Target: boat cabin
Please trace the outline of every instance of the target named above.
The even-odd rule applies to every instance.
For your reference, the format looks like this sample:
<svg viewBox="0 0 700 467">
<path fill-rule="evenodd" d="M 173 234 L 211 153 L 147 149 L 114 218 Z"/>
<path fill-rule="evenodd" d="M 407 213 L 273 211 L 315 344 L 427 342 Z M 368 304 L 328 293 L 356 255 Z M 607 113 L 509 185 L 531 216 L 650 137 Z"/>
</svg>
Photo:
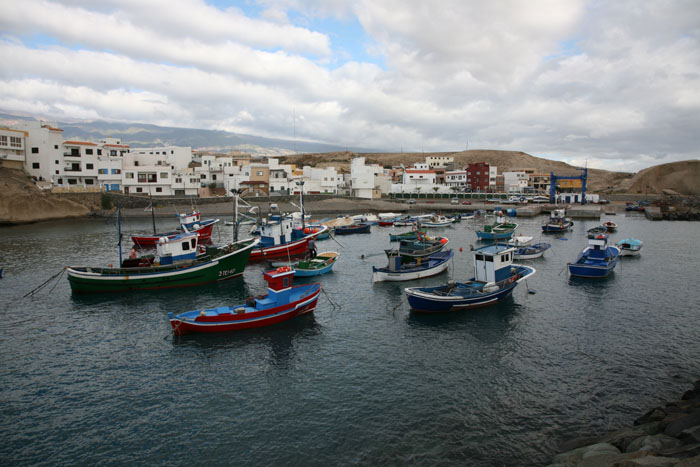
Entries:
<svg viewBox="0 0 700 467">
<path fill-rule="evenodd" d="M 287 301 L 289 295 L 292 291 L 293 280 L 295 272 L 291 267 L 283 266 L 263 273 L 263 277 L 268 284 L 268 293 L 264 298 L 256 299 L 257 305 L 264 307 L 272 306 L 274 303 Z"/>
<path fill-rule="evenodd" d="M 605 258 L 608 245 L 608 234 L 599 234 L 588 240 L 588 256 L 591 258 Z"/>
<path fill-rule="evenodd" d="M 179 234 L 171 238 L 164 237 L 160 237 L 157 244 L 157 257 L 161 265 L 169 265 L 178 262 L 196 259 L 198 238 L 199 234 L 193 232 L 187 233 Z"/>
<path fill-rule="evenodd" d="M 293 220 L 289 218 L 283 218 L 278 220 L 270 218 L 270 222 L 261 225 L 260 230 L 261 239 L 260 246 L 265 247 L 275 246 L 291 242 L 293 238 L 293 233 L 294 229 L 293 224 Z"/>
<path fill-rule="evenodd" d="M 475 280 L 487 283 L 503 281 L 511 276 L 511 266 L 516 249 L 510 246 L 499 244 L 491 244 L 474 250 L 474 256 Z"/>
<path fill-rule="evenodd" d="M 181 225 L 186 225 L 195 223 L 200 221 L 200 213 L 195 211 L 195 212 L 183 214 L 176 214 L 179 219 Z"/>
<path fill-rule="evenodd" d="M 566 213 L 565 209 L 558 208 L 560 209 L 555 209 L 551 211 L 550 215 L 550 219 L 561 219 L 565 218 L 566 214 Z"/>
</svg>

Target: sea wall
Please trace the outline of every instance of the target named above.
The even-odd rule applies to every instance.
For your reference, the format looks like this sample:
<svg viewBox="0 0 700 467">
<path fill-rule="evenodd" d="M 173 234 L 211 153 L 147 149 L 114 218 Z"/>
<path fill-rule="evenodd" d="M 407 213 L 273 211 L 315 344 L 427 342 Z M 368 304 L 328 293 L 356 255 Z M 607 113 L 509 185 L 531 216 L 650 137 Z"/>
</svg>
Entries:
<svg viewBox="0 0 700 467">
<path fill-rule="evenodd" d="M 683 467 L 700 466 L 700 380 L 697 380 L 692 389 L 685 392 L 679 400 L 671 401 L 662 406 L 653 408 L 635 420 L 633 426 L 624 428 L 595 439 L 581 438 L 562 443 L 561 447 L 565 452 L 556 455 L 549 467 L 631 467 L 636 466 L 669 467 L 674 466 Z"/>
</svg>

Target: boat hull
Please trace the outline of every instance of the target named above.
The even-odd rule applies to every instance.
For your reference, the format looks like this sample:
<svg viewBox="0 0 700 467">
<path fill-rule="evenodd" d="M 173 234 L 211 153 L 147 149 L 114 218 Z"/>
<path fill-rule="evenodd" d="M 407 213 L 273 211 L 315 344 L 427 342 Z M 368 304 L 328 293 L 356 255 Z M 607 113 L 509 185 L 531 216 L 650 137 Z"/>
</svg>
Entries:
<svg viewBox="0 0 700 467">
<path fill-rule="evenodd" d="M 312 233 L 300 239 L 284 244 L 266 247 L 257 247 L 252 250 L 249 257 L 249 261 L 258 261 L 275 259 L 280 258 L 297 257 L 306 254 L 309 249 L 309 241 L 312 239 L 318 239 L 320 235 L 328 232 L 328 228 L 324 226 L 324 228 L 314 233 Z"/>
<path fill-rule="evenodd" d="M 542 231 L 546 233 L 565 232 L 571 230 L 572 224 L 570 223 L 565 223 L 563 224 L 546 224 L 542 225 Z"/>
<path fill-rule="evenodd" d="M 436 275 L 441 273 L 448 269 L 449 265 L 449 261 L 453 256 L 453 252 L 450 250 L 439 253 L 440 259 L 434 261 L 430 256 L 428 259 L 429 266 L 422 268 L 418 267 L 392 271 L 387 268 L 379 268 L 373 267 L 372 282 L 393 281 L 404 281 L 413 280 Z M 431 260 L 435 264 L 430 264 Z"/>
<path fill-rule="evenodd" d="M 569 264 L 569 271 L 571 276 L 581 277 L 588 278 L 600 278 L 605 277 L 610 274 L 613 270 L 615 266 L 609 267 L 603 266 L 585 265 L 581 265 Z"/>
<path fill-rule="evenodd" d="M 481 231 L 477 231 L 477 235 L 478 239 L 483 240 L 510 239 L 513 235 L 513 231 L 501 233 L 485 232 Z"/>
<path fill-rule="evenodd" d="M 228 313 L 218 313 L 213 317 L 199 316 L 200 311 L 184 313 L 176 316 L 169 312 L 170 324 L 175 335 L 182 335 L 198 333 L 229 332 L 274 325 L 314 311 L 321 290 L 319 283 L 302 286 L 293 287 L 299 290 L 301 298 L 273 308 L 237 314 L 234 307 L 229 308 Z"/>
<path fill-rule="evenodd" d="M 173 231 L 155 235 L 139 236 L 131 235 L 131 237 L 134 244 L 141 248 L 155 248 L 158 242 L 161 237 L 166 237 L 170 239 L 174 238 L 177 235 L 182 234 L 182 231 Z M 216 219 L 203 221 L 201 222 L 202 228 L 190 230 L 199 234 L 198 239 L 199 243 L 205 243 L 211 240 L 211 237 L 214 225 L 219 221 Z"/>
<path fill-rule="evenodd" d="M 124 268 L 105 268 L 71 267 L 67 268 L 67 273 L 72 292 L 81 294 L 118 292 L 122 292 L 196 286 L 230 279 L 242 275 L 248 262 L 248 257 L 253 247 L 257 244 L 257 240 L 250 240 L 248 245 L 233 252 L 217 256 L 208 261 L 195 261 L 188 265 L 182 265 Z"/>
</svg>

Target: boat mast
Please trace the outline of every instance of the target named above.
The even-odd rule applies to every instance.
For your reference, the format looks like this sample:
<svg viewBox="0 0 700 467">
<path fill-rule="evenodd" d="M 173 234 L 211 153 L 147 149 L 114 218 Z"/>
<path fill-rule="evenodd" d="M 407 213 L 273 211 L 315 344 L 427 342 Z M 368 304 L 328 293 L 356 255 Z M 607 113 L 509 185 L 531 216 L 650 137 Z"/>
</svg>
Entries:
<svg viewBox="0 0 700 467">
<path fill-rule="evenodd" d="M 117 214 L 118 239 L 119 255 L 119 267 L 122 267 L 122 246 L 121 239 L 122 241 L 121 228 L 121 221 L 120 206 L 121 205 L 117 204 L 118 213 Z"/>
<path fill-rule="evenodd" d="M 305 227 L 305 213 L 303 197 L 303 191 L 304 183 L 306 183 L 302 180 L 300 180 L 295 183 L 300 187 L 300 207 L 301 211 L 302 231 L 303 231 Z"/>
<path fill-rule="evenodd" d="M 151 191 L 149 186 L 149 197 L 150 201 L 151 213 L 153 228 L 153 234 L 156 235 L 156 226 L 154 214 L 154 209 Z"/>
<path fill-rule="evenodd" d="M 238 242 L 239 225 L 238 216 L 238 203 L 239 197 L 243 190 L 234 188 L 230 190 L 233 195 L 234 199 L 234 216 L 233 239 L 234 242 Z"/>
</svg>

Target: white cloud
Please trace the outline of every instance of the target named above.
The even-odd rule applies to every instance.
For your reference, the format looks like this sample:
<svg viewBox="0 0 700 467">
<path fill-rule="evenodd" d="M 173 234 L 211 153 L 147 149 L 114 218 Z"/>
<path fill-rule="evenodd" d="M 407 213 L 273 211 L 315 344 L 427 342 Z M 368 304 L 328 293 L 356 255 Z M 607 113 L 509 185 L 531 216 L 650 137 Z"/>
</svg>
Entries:
<svg viewBox="0 0 700 467">
<path fill-rule="evenodd" d="M 461 150 L 469 140 L 469 147 L 520 150 L 571 161 L 591 160 L 591 164 L 630 167 L 697 157 L 696 136 L 700 119 L 700 2 L 681 0 L 658 2 L 539 1 L 471 2 L 448 0 L 435 5 L 416 0 L 348 1 L 260 0 L 260 18 L 249 18 L 238 8 L 221 10 L 198 0 L 109 0 L 91 3 L 75 0 L 28 0 L 14 4 L 0 3 L 0 60 L 9 65 L 0 68 L 0 101 L 4 110 L 63 118 L 88 118 L 219 129 L 290 139 L 296 122 L 296 137 L 351 146 L 413 150 Z M 332 43 L 332 38 L 311 28 L 328 17 L 338 21 L 357 19 L 367 35 L 356 39 L 381 55 L 382 67 L 356 59 L 346 62 L 351 48 Z M 36 46 L 37 38 L 52 37 L 48 45 Z"/>
</svg>

